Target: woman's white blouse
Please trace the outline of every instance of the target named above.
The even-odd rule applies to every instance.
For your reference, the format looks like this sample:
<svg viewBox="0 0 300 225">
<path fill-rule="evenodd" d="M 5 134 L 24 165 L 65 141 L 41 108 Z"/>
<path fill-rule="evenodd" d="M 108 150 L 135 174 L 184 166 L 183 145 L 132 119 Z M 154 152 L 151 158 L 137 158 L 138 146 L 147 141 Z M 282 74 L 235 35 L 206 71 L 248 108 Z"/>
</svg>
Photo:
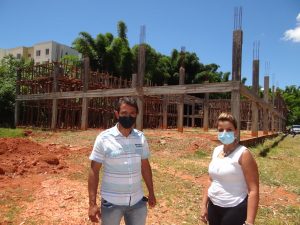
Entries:
<svg viewBox="0 0 300 225">
<path fill-rule="evenodd" d="M 208 196 L 211 201 L 215 205 L 223 207 L 232 207 L 236 206 L 244 200 L 248 194 L 248 190 L 244 175 L 240 164 L 239 163 L 239 159 L 241 155 L 247 148 L 244 146 L 238 146 L 229 156 L 222 158 L 217 157 L 223 150 L 224 146 L 220 145 L 214 149 L 212 159 L 209 166 L 209 174 L 212 180 L 211 185 L 208 190 Z"/>
</svg>

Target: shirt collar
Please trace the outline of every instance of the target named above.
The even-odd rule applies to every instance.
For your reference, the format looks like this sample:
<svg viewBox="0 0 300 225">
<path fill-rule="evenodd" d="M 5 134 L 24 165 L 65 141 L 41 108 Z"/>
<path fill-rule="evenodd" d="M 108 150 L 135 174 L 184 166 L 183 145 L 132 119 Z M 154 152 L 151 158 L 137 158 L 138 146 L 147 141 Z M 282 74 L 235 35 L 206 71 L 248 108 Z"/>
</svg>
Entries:
<svg viewBox="0 0 300 225">
<path fill-rule="evenodd" d="M 115 136 L 123 136 L 123 134 L 119 131 L 118 127 L 118 123 L 113 127 L 112 131 L 112 135 Z M 132 129 L 131 134 L 130 132 L 129 136 L 133 135 L 137 134 L 136 133 L 135 129 Z"/>
</svg>

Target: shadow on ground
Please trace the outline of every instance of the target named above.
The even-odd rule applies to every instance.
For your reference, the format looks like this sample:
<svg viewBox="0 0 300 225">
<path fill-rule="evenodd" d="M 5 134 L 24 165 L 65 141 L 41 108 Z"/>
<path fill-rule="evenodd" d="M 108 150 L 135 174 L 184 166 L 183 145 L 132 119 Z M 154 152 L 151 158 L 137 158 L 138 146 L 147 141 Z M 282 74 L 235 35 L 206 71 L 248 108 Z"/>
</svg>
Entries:
<svg viewBox="0 0 300 225">
<path fill-rule="evenodd" d="M 276 147 L 276 145 L 277 147 L 279 143 L 285 139 L 288 135 L 289 134 L 286 134 L 282 136 L 279 140 L 275 141 L 272 145 L 262 149 L 259 154 L 261 157 L 266 157 L 272 148 Z"/>
</svg>

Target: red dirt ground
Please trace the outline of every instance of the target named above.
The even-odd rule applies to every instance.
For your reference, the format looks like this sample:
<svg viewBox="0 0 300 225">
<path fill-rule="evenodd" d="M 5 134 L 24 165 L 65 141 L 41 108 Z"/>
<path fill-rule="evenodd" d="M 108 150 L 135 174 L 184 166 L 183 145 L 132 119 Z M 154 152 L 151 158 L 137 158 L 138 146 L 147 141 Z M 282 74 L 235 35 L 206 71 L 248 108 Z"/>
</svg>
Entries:
<svg viewBox="0 0 300 225">
<path fill-rule="evenodd" d="M 31 136 L 24 138 L 0 138 L 0 199 L 6 199 L 7 201 L 18 202 L 18 206 L 23 210 L 20 215 L 13 224 L 24 224 L 30 218 L 36 218 L 40 221 L 51 221 L 57 224 L 91 224 L 87 219 L 87 208 L 88 204 L 87 191 L 87 186 L 75 179 L 67 179 L 66 177 L 73 174 L 81 175 L 84 168 L 80 165 L 70 161 L 70 158 L 83 154 L 87 157 L 91 149 L 91 142 L 83 138 L 82 141 L 78 140 L 71 146 L 67 144 L 56 144 L 55 141 L 61 133 L 54 133 L 46 138 L 41 144 L 34 141 Z M 296 194 L 290 193 L 282 188 L 272 188 L 265 186 L 261 186 L 261 204 L 267 206 L 278 204 L 299 206 Z M 161 136 L 165 139 L 172 138 L 194 137 L 194 140 L 186 151 L 192 152 L 198 149 L 208 149 L 209 146 L 215 139 L 213 135 L 207 135 L 191 133 L 164 132 L 156 131 L 149 131 L 149 135 Z M 173 176 L 204 186 L 207 182 L 207 176 L 196 177 L 169 169 L 166 172 Z M 148 224 L 160 224 L 167 208 L 162 202 L 159 209 L 154 209 L 149 213 Z M 0 217 L 0 224 L 12 224 Z M 153 164 L 153 168 L 159 169 L 159 165 Z M 8 210 L 3 206 L 0 205 L 0 210 Z M 95 135 L 99 132 L 91 131 Z"/>
</svg>

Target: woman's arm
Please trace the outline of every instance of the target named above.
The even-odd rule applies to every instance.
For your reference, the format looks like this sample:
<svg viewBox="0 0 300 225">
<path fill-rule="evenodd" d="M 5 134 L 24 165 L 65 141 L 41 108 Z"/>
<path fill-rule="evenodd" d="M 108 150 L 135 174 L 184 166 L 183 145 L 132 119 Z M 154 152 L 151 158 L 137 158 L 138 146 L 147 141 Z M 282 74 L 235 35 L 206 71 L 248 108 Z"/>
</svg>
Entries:
<svg viewBox="0 0 300 225">
<path fill-rule="evenodd" d="M 259 179 L 258 168 L 254 158 L 253 157 L 249 150 L 245 150 L 247 151 L 244 151 L 240 159 L 240 164 L 242 168 L 248 188 L 248 198 L 247 213 L 247 217 L 246 221 L 251 224 L 254 224 L 255 219 L 257 212 L 259 200 Z"/>
<path fill-rule="evenodd" d="M 202 222 L 207 223 L 208 221 L 208 217 L 207 219 L 208 213 L 207 209 L 208 203 L 208 199 L 209 201 L 208 194 L 208 188 L 209 188 L 211 184 L 211 180 L 210 178 L 208 179 L 209 181 L 207 185 L 204 190 L 203 194 L 203 198 L 201 208 L 200 218 Z"/>
</svg>

